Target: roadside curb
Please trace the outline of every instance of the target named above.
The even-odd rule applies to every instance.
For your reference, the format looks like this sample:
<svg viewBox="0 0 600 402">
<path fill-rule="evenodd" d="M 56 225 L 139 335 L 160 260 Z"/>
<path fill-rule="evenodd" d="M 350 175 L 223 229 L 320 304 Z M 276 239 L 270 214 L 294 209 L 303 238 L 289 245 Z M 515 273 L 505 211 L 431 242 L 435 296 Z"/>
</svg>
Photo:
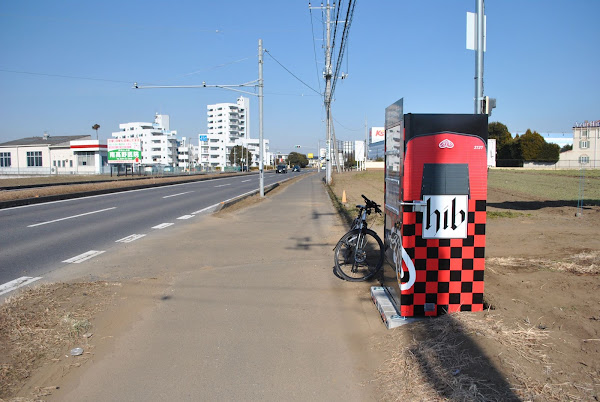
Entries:
<svg viewBox="0 0 600 402">
<path fill-rule="evenodd" d="M 218 204 L 218 209 L 207 209 L 207 213 L 216 212 L 225 209 L 234 205 L 239 202 L 244 200 L 260 192 L 258 188 L 250 192 L 243 194 L 228 200 L 223 201 Z M 280 182 L 278 182 L 265 186 L 264 189 L 265 194 L 273 190 L 278 187 L 283 183 L 286 183 L 292 180 L 302 178 L 302 176 L 300 177 L 288 178 Z M 308 175 L 309 176 L 315 173 L 313 173 Z"/>
</svg>

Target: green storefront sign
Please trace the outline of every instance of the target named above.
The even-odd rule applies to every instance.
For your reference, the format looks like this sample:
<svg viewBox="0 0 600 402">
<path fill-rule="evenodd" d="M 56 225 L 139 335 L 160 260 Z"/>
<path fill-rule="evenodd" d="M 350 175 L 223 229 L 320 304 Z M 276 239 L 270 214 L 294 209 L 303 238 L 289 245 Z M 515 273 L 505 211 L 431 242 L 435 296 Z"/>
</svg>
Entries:
<svg viewBox="0 0 600 402">
<path fill-rule="evenodd" d="M 139 163 L 141 159 L 141 151 L 133 149 L 121 149 L 108 152 L 108 160 L 110 164 L 110 162 L 117 163 Z"/>
<path fill-rule="evenodd" d="M 141 140 L 138 138 L 125 138 L 123 139 L 111 139 L 107 140 L 108 162 L 113 164 L 122 163 L 142 163 L 141 146 Z"/>
</svg>

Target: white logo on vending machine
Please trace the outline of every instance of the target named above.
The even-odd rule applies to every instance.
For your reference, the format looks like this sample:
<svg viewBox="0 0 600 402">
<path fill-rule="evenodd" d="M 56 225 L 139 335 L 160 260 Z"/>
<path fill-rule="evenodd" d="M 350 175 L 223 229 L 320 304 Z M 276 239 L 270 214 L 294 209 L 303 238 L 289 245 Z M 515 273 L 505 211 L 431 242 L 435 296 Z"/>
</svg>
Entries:
<svg viewBox="0 0 600 402">
<path fill-rule="evenodd" d="M 423 232 L 422 237 L 425 239 L 442 239 L 463 238 L 467 238 L 468 214 L 468 195 L 423 195 L 423 201 L 427 204 L 423 216 Z"/>
<path fill-rule="evenodd" d="M 443 149 L 444 148 L 452 148 L 454 147 L 454 143 L 448 139 L 443 139 L 439 144 L 439 148 Z"/>
</svg>

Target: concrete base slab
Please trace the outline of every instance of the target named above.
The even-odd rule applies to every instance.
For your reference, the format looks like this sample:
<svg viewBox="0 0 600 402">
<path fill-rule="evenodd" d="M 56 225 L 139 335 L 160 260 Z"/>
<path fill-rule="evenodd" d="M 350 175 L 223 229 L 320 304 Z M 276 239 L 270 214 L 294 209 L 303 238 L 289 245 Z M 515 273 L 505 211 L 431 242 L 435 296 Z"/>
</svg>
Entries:
<svg viewBox="0 0 600 402">
<path fill-rule="evenodd" d="M 371 298 L 378 310 L 381 318 L 387 329 L 391 329 L 410 323 L 416 322 L 422 320 L 422 318 L 408 317 L 402 317 L 396 308 L 395 304 L 392 301 L 388 293 L 384 287 L 374 286 L 370 288 Z"/>
</svg>

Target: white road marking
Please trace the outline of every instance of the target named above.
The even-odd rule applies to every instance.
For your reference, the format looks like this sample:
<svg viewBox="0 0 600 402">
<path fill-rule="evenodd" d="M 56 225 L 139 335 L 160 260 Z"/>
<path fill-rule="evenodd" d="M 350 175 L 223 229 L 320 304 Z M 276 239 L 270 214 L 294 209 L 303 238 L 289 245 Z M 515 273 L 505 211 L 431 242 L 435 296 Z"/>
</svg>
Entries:
<svg viewBox="0 0 600 402">
<path fill-rule="evenodd" d="M 156 226 L 152 227 L 152 229 L 163 229 L 172 225 L 174 225 L 174 223 L 163 223 Z"/>
<path fill-rule="evenodd" d="M 135 192 L 156 190 L 157 189 L 163 189 L 166 187 L 184 186 L 192 184 L 201 184 L 205 183 L 210 184 L 212 182 L 230 179 L 230 177 L 221 178 L 209 179 L 201 181 L 195 181 L 170 185 L 165 186 L 153 187 L 131 190 L 122 191 L 113 193 L 103 194 L 69 199 L 53 201 L 44 202 L 42 203 L 25 205 L 7 208 L 0 209 L 0 213 L 14 209 L 28 208 L 41 207 L 48 204 L 82 201 L 90 198 L 105 197 L 118 195 Z"/>
<path fill-rule="evenodd" d="M 147 235 L 145 234 L 133 234 L 131 235 L 126 237 L 115 241 L 115 242 L 130 243 Z"/>
<path fill-rule="evenodd" d="M 200 214 L 208 210 L 216 207 L 222 203 L 217 203 L 202 209 L 194 212 L 192 213 L 193 215 Z"/>
<path fill-rule="evenodd" d="M 188 192 L 184 192 L 176 194 L 166 196 L 162 197 L 164 199 L 177 196 L 186 194 L 194 192 L 195 191 L 186 191 Z"/>
<path fill-rule="evenodd" d="M 229 186 L 232 184 L 230 182 L 229 184 L 225 184 L 214 186 L 216 188 L 220 187 Z"/>
<path fill-rule="evenodd" d="M 57 219 L 50 221 L 29 225 L 26 227 L 35 227 L 43 225 L 57 222 L 61 221 L 75 218 L 79 217 L 98 213 L 110 210 L 116 209 L 118 207 L 113 207 L 100 210 L 85 213 L 67 217 Z"/>
<path fill-rule="evenodd" d="M 0 285 L 0 295 L 15 290 L 20 287 L 21 287 L 38 280 L 43 278 L 41 277 L 30 277 L 24 276 L 4 284 Z"/>
<path fill-rule="evenodd" d="M 182 220 L 186 220 L 191 218 L 195 216 L 193 215 L 186 215 L 179 217 L 176 219 Z"/>
<path fill-rule="evenodd" d="M 251 179 L 247 179 L 249 180 L 245 180 L 241 181 L 242 183 L 251 181 Z"/>
<path fill-rule="evenodd" d="M 91 250 L 89 251 L 79 255 L 63 261 L 65 263 L 80 263 L 84 261 L 92 258 L 101 254 L 105 252 L 106 251 L 101 251 Z"/>
</svg>

